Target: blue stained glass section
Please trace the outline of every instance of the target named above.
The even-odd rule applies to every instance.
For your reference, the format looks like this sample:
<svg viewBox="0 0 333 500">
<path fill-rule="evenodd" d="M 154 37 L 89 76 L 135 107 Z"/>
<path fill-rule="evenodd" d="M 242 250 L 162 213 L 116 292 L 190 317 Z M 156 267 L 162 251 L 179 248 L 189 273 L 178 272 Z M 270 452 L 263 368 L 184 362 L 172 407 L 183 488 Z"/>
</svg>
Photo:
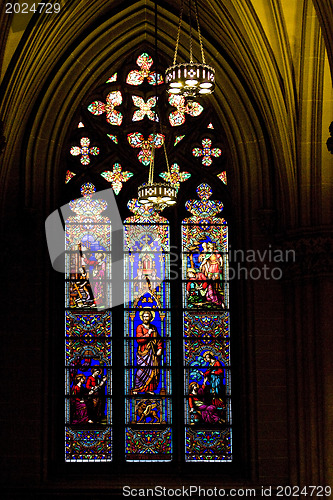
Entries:
<svg viewBox="0 0 333 500">
<path fill-rule="evenodd" d="M 169 461 L 172 457 L 172 426 L 171 375 L 170 301 L 169 269 L 170 265 L 169 246 L 169 228 L 166 220 L 151 210 L 137 204 L 135 199 L 127 205 L 136 214 L 125 221 L 124 250 L 124 298 L 126 309 L 124 314 L 125 380 L 125 412 L 126 416 L 125 441 L 125 453 L 126 461 L 140 462 L 145 461 Z"/>
</svg>

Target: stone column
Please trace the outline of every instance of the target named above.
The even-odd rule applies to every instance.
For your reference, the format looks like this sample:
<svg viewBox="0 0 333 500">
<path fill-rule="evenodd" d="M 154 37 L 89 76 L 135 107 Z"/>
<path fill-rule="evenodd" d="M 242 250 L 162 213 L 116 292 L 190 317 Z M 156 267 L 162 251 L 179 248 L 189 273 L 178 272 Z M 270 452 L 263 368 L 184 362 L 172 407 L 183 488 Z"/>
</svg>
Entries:
<svg viewBox="0 0 333 500">
<path fill-rule="evenodd" d="M 289 379 L 287 383 L 289 415 L 290 471 L 292 484 L 300 485 L 333 485 L 333 429 L 332 425 L 333 409 L 333 260 L 333 231 L 326 229 L 319 231 L 307 231 L 301 230 L 288 235 L 283 244 L 284 248 L 295 252 L 295 258 L 288 261 L 284 272 L 285 282 L 285 289 L 287 360 Z"/>
</svg>

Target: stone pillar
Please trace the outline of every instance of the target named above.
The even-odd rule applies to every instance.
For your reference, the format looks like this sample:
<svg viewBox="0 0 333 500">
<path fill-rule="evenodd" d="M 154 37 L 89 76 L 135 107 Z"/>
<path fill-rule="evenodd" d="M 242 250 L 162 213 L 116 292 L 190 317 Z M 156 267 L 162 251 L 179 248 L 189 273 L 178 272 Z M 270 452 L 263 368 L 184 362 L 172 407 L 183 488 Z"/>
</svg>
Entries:
<svg viewBox="0 0 333 500">
<path fill-rule="evenodd" d="M 332 425 L 333 409 L 333 335 L 332 331 L 333 319 L 333 231 L 326 229 L 321 231 L 311 231 L 301 230 L 288 235 L 283 244 L 285 250 L 294 250 L 296 258 L 288 260 L 284 274 L 286 282 L 285 288 L 287 364 L 289 377 L 287 384 L 289 414 L 288 419 L 289 426 L 290 472 L 292 485 L 333 485 L 333 429 Z"/>
</svg>

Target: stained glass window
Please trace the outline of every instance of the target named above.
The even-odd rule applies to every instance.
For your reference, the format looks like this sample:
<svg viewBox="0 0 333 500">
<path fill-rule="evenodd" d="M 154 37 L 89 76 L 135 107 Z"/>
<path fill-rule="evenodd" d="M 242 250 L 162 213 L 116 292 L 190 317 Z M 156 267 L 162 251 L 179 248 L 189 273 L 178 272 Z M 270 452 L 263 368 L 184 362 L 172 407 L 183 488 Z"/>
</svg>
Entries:
<svg viewBox="0 0 333 500">
<path fill-rule="evenodd" d="M 81 190 L 83 197 L 69 203 L 72 214 L 66 221 L 65 304 L 65 344 L 66 366 L 65 377 L 66 399 L 65 460 L 69 462 L 99 462 L 112 460 L 111 393 L 111 341 L 112 329 L 110 304 L 111 298 L 110 284 L 111 274 L 111 224 L 109 219 L 102 214 L 107 208 L 106 201 L 92 197 L 96 188 L 90 183 L 86 183 Z"/>
<path fill-rule="evenodd" d="M 232 436 L 230 356 L 227 225 L 221 214 L 223 207 L 218 194 L 226 192 L 225 151 L 214 146 L 224 145 L 218 119 L 208 101 L 189 103 L 180 96 L 168 96 L 164 90 L 162 72 L 149 53 L 142 50 L 132 55 L 132 60 L 104 76 L 100 87 L 89 94 L 73 121 L 73 132 L 66 150 L 65 189 L 77 196 L 76 190 L 82 184 L 81 197 L 70 203 L 71 213 L 66 223 L 66 456 L 66 462 L 112 461 L 139 462 L 191 462 L 228 462 L 232 460 L 231 440 Z M 136 199 L 137 187 L 147 180 L 153 145 L 155 149 L 155 182 L 170 181 L 178 192 L 177 207 L 164 209 L 163 216 L 151 208 L 141 206 Z M 115 233 L 111 249 L 111 212 L 106 203 L 95 195 L 95 184 L 98 190 L 112 188 L 123 217 L 124 230 L 119 251 Z M 113 274 L 121 278 L 111 289 L 111 251 L 121 253 L 121 272 L 113 266 Z M 182 262 L 181 272 L 174 281 L 170 279 L 170 264 L 176 253 Z M 124 305 L 111 310 L 111 291 L 114 302 L 120 289 Z M 166 168 L 164 148 L 169 156 L 170 168 Z M 197 197 L 186 195 L 198 186 Z M 114 381 L 114 396 L 111 395 L 111 373 Z M 77 126 L 84 123 L 85 137 Z M 188 197 L 186 204 L 187 216 L 181 215 Z M 160 121 L 158 125 L 156 112 L 157 105 Z"/>
<path fill-rule="evenodd" d="M 228 270 L 228 232 L 226 221 L 218 215 L 223 208 L 222 202 L 210 200 L 212 190 L 208 184 L 203 183 L 197 187 L 198 200 L 189 200 L 186 204 L 186 208 L 193 215 L 183 220 L 182 226 L 183 295 L 184 359 L 185 421 L 185 461 L 190 462 L 227 462 L 232 460 L 231 431 L 231 400 L 230 351 Z"/>
<path fill-rule="evenodd" d="M 171 396 L 171 341 L 169 271 L 169 254 L 170 250 L 168 221 L 151 209 L 146 209 L 134 199 L 128 204 L 134 215 L 125 220 L 124 299 L 126 306 L 124 314 L 125 334 L 125 412 L 126 416 L 125 441 L 125 456 L 127 461 L 170 461 L 172 457 Z"/>
</svg>

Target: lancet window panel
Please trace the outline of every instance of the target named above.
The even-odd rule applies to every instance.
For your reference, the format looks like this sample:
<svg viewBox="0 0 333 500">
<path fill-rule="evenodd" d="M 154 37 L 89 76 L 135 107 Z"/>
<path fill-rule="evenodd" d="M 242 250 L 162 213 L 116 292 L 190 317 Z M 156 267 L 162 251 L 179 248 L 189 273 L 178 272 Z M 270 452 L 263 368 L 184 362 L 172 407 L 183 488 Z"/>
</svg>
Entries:
<svg viewBox="0 0 333 500">
<path fill-rule="evenodd" d="M 171 329 L 169 268 L 170 257 L 169 228 L 168 221 L 159 215 L 152 209 L 146 209 L 138 204 L 135 199 L 128 204 L 134 215 L 124 221 L 124 297 L 125 309 L 124 314 L 125 334 L 124 338 L 125 390 L 125 461 L 170 461 L 172 457 L 172 414 L 171 371 Z"/>
<path fill-rule="evenodd" d="M 185 462 L 232 462 L 231 366 L 230 359 L 230 334 L 228 268 L 228 228 L 225 220 L 217 216 L 224 207 L 220 201 L 211 201 L 212 190 L 209 185 L 202 183 L 197 189 L 199 200 L 189 200 L 186 204 L 186 208 L 193 215 L 182 221 L 183 309 L 183 319 L 184 337 L 183 341 L 184 359 L 184 397 L 185 419 Z"/>
<path fill-rule="evenodd" d="M 66 239 L 65 248 L 66 252 L 65 259 L 65 462 L 108 462 L 112 460 L 112 333 L 111 300 L 111 223 L 106 216 L 100 215 L 107 207 L 106 201 L 93 199 L 94 186 L 83 185 L 81 191 L 83 197 L 70 202 L 69 206 L 73 213 L 66 221 L 65 230 Z"/>
</svg>

